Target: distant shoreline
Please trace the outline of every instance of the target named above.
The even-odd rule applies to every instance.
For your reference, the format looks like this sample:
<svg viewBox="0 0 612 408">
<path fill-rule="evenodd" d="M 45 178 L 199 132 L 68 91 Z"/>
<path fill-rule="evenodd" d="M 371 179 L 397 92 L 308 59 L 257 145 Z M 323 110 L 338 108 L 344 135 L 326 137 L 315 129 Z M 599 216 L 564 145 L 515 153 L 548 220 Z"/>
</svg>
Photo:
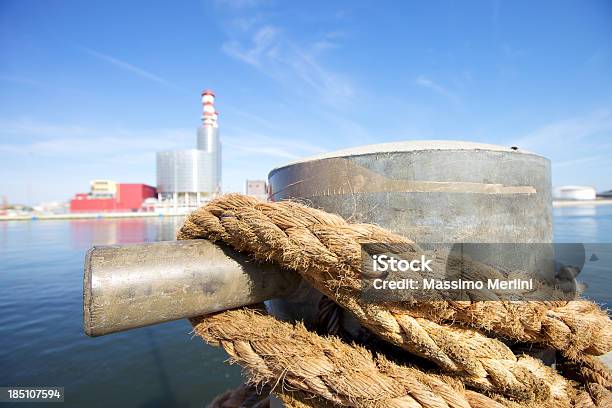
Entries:
<svg viewBox="0 0 612 408">
<path fill-rule="evenodd" d="M 87 219 L 110 219 L 133 218 L 168 217 L 186 216 L 189 213 L 167 213 L 145 212 L 111 212 L 107 213 L 77 213 L 55 214 L 42 214 L 22 215 L 0 216 L 0 221 L 25 221 L 48 220 L 64 220 Z M 585 200 L 553 200 L 553 208 L 582 207 L 612 205 L 612 199 L 606 198 L 607 199 Z"/>
<path fill-rule="evenodd" d="M 593 206 L 612 205 L 612 199 L 608 198 L 601 198 L 603 199 L 587 200 L 553 200 L 553 207 L 557 208 L 570 207 L 578 207 Z"/>
<path fill-rule="evenodd" d="M 170 217 L 185 216 L 188 214 L 182 213 L 166 213 L 144 212 L 127 212 L 129 213 L 118 212 L 110 213 L 77 213 L 55 214 L 42 214 L 22 215 L 0 216 L 0 221 L 26 221 L 49 220 L 66 220 L 89 219 L 110 219 L 133 218 L 164 217 Z"/>
</svg>

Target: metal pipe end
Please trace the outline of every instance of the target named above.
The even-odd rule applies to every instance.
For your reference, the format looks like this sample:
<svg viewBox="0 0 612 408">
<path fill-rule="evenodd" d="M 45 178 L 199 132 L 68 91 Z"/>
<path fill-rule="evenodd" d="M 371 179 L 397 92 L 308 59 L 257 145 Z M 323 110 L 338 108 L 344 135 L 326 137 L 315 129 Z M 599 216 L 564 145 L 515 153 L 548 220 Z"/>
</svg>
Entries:
<svg viewBox="0 0 612 408">
<path fill-rule="evenodd" d="M 85 256 L 83 286 L 83 327 L 85 335 L 92 337 L 96 337 L 93 327 L 92 308 L 93 295 L 92 294 L 92 281 L 91 258 L 93 253 L 97 247 L 93 247 L 88 250 Z"/>
<path fill-rule="evenodd" d="M 273 298 L 286 296 L 293 292 L 301 279 L 297 273 L 283 270 L 273 265 L 256 263 L 246 256 L 223 246 L 204 240 L 185 240 L 123 245 L 97 246 L 86 252 L 83 280 L 83 329 L 86 336 L 95 337 L 126 330 L 258 303 Z"/>
</svg>

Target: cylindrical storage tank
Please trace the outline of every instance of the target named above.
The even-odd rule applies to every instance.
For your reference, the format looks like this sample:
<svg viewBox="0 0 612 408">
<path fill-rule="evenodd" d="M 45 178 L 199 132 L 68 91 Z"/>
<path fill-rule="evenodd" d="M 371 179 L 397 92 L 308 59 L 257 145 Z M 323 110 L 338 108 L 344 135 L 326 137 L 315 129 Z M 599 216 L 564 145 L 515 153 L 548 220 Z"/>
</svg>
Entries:
<svg viewBox="0 0 612 408">
<path fill-rule="evenodd" d="M 212 194 L 216 192 L 218 176 L 218 165 L 215 154 L 196 149 L 190 149 L 186 150 L 164 151 L 157 153 L 157 191 L 162 194 L 171 193 L 203 193 Z"/>
<path fill-rule="evenodd" d="M 200 126 L 197 130 L 197 149 L 206 151 L 210 153 L 220 151 L 219 128 L 210 126 Z"/>
<path fill-rule="evenodd" d="M 596 189 L 594 187 L 586 186 L 562 186 L 560 187 L 556 187 L 553 191 L 553 195 L 554 199 L 561 200 L 595 200 L 597 197 Z"/>
<path fill-rule="evenodd" d="M 213 183 L 214 187 L 213 191 L 217 192 L 221 192 L 222 166 L 222 148 L 219 133 L 219 128 L 210 126 L 200 126 L 197 131 L 197 148 L 210 154 L 213 161 L 216 174 Z"/>
<path fill-rule="evenodd" d="M 518 149 L 493 145 L 454 141 L 410 141 L 359 147 L 325 154 L 291 163 L 273 170 L 269 175 L 271 200 L 297 199 L 310 205 L 337 214 L 353 222 L 374 223 L 410 238 L 419 243 L 552 243 L 552 218 L 550 164 L 549 159 Z M 315 317 L 318 300 L 314 291 L 293 302 L 281 301 L 269 302 L 270 310 L 282 318 L 306 316 L 306 320 Z M 552 265 L 547 262 L 545 268 L 547 273 L 552 271 Z M 543 258 L 550 260 L 549 254 Z"/>
</svg>

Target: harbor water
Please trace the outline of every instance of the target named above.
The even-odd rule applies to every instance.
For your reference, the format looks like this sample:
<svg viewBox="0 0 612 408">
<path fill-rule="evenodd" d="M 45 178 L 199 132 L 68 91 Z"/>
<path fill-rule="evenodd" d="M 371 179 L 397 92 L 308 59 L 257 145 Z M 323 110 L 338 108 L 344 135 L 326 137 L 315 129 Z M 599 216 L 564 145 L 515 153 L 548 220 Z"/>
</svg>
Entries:
<svg viewBox="0 0 612 408">
<path fill-rule="evenodd" d="M 186 320 L 178 321 L 92 339 L 85 336 L 82 329 L 82 276 L 84 253 L 93 245 L 171 240 L 183 219 L 171 218 L 65 220 L 0 222 L 0 386 L 63 386 L 65 391 L 65 407 L 167 407 L 203 407 L 217 394 L 241 383 L 240 367 L 223 364 L 227 357 L 220 349 L 208 346 L 190 334 L 191 327 Z M 554 210 L 554 234 L 556 242 L 612 243 L 612 206 L 586 207 L 560 207 Z M 595 263 L 587 268 L 580 278 L 587 282 L 586 296 L 606 306 L 611 306 L 612 284 L 607 280 L 610 272 L 604 265 Z M 600 258 L 610 257 L 610 253 L 599 253 Z"/>
</svg>

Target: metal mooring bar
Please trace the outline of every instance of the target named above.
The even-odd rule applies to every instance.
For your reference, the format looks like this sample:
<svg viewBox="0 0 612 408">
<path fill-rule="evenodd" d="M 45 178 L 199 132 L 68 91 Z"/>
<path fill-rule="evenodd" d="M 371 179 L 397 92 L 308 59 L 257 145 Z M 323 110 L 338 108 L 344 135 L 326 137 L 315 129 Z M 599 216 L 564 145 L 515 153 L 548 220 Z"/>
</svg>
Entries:
<svg viewBox="0 0 612 408">
<path fill-rule="evenodd" d="M 84 276 L 84 332 L 93 337 L 193 316 L 201 315 L 257 303 L 270 299 L 287 296 L 293 293 L 299 285 L 300 280 L 297 274 L 266 264 L 259 264 L 225 246 L 214 244 L 205 240 L 188 240 L 151 243 L 92 247 L 86 254 Z"/>
</svg>

